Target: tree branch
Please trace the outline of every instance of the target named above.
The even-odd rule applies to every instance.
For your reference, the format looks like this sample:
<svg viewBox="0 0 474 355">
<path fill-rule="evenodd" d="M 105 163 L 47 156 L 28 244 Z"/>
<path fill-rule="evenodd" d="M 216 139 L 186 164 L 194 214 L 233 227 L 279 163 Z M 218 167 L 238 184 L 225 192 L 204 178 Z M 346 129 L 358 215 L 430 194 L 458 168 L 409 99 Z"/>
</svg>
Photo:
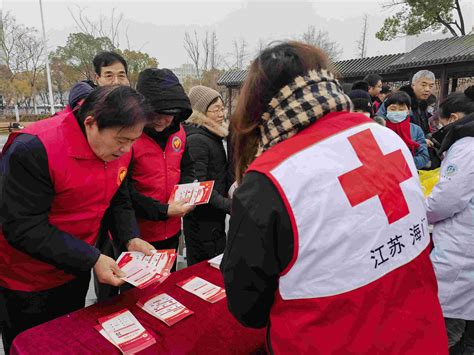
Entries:
<svg viewBox="0 0 474 355">
<path fill-rule="evenodd" d="M 461 7 L 459 1 L 460 0 L 455 0 L 456 7 L 455 5 L 455 7 L 457 11 L 461 26 L 460 27 L 461 34 L 464 35 L 466 34 L 465 29 L 465 25 L 463 16 Z"/>
<path fill-rule="evenodd" d="M 441 18 L 440 14 L 438 14 L 436 18 L 439 23 L 440 23 L 448 29 L 454 37 L 458 37 L 458 35 L 451 25 L 447 22 Z"/>
</svg>

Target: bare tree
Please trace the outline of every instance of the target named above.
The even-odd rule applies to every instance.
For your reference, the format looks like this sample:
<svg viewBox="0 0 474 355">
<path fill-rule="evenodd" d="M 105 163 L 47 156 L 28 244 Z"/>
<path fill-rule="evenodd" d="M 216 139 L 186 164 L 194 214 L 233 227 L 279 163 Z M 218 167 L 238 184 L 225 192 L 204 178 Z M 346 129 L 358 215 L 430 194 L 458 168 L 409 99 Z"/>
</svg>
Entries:
<svg viewBox="0 0 474 355">
<path fill-rule="evenodd" d="M 74 12 L 69 6 L 68 10 L 72 17 L 79 31 L 97 38 L 100 37 L 106 37 L 110 39 L 114 48 L 120 48 L 120 34 L 119 29 L 123 19 L 123 12 L 117 15 L 115 7 L 111 11 L 110 19 L 101 14 L 97 21 L 91 20 L 85 13 L 85 8 L 81 8 L 78 4 Z M 125 36 L 128 41 L 128 28 L 127 26 Z"/>
<path fill-rule="evenodd" d="M 21 101 L 26 101 L 35 97 L 35 88 L 36 80 L 42 64 L 41 60 L 41 56 L 43 49 L 42 43 L 38 38 L 36 29 L 27 27 L 17 23 L 15 18 L 9 13 L 2 14 L 0 30 L 0 57 L 6 70 L 4 70 L 1 78 L 3 90 L 7 105 L 13 105 L 17 106 Z"/>
<path fill-rule="evenodd" d="M 40 38 L 36 29 L 30 29 L 28 36 L 24 36 L 18 44 L 20 48 L 23 58 L 22 62 L 23 71 L 30 87 L 31 93 L 31 100 L 33 104 L 35 114 L 37 114 L 37 104 L 36 97 L 38 92 L 37 87 L 37 83 L 40 72 L 44 70 L 43 54 L 44 48 L 42 40 Z"/>
<path fill-rule="evenodd" d="M 342 50 L 340 46 L 336 41 L 332 41 L 329 37 L 329 32 L 320 30 L 316 32 L 315 26 L 308 26 L 307 30 L 303 34 L 301 38 L 305 43 L 319 47 L 324 50 L 331 59 L 331 60 L 336 61 L 341 54 L 342 54 Z"/>
<path fill-rule="evenodd" d="M 9 13 L 2 15 L 0 31 L 0 57 L 2 61 L 7 67 L 12 76 L 12 81 L 16 73 L 21 71 L 24 63 L 23 62 L 25 58 L 22 52 L 21 46 L 19 45 L 28 35 L 30 29 L 17 23 L 15 18 Z"/>
<path fill-rule="evenodd" d="M 194 37 L 192 37 L 186 30 L 185 34 L 184 43 L 184 47 L 189 57 L 194 65 L 196 72 L 196 77 L 200 79 L 200 44 L 198 36 L 196 30 L 194 32 Z"/>
<path fill-rule="evenodd" d="M 209 34 L 207 30 L 205 36 L 202 41 L 203 55 L 204 55 L 202 68 L 200 69 L 203 71 L 207 71 L 211 54 L 211 39 L 209 36 Z"/>
<path fill-rule="evenodd" d="M 257 54 L 261 53 L 266 47 L 266 41 L 264 39 L 260 38 L 259 39 L 257 45 Z"/>
<path fill-rule="evenodd" d="M 218 42 L 216 33 L 214 30 L 211 35 L 210 42 L 210 64 L 211 70 L 216 69 L 219 64 L 219 55 L 217 51 Z"/>
<path fill-rule="evenodd" d="M 366 13 L 363 18 L 363 24 L 362 28 L 361 37 L 359 41 L 357 41 L 357 53 L 358 57 L 363 58 L 365 58 L 367 53 L 367 44 L 368 24 L 368 16 Z"/>
<path fill-rule="evenodd" d="M 248 57 L 247 47 L 248 45 L 247 43 L 243 37 L 242 37 L 238 40 L 234 39 L 233 42 L 234 52 L 235 62 L 234 67 L 242 70 L 245 59 Z"/>
</svg>

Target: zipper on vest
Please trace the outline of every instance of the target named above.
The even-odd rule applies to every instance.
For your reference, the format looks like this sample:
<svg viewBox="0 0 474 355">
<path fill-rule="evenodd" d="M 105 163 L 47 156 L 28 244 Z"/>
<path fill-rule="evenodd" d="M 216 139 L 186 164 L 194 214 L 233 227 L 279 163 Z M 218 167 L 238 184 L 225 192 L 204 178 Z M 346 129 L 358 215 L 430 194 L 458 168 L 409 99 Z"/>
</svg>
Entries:
<svg viewBox="0 0 474 355">
<path fill-rule="evenodd" d="M 168 170 L 166 158 L 166 146 L 164 151 L 163 149 L 163 154 L 165 169 L 165 196 L 168 196 Z M 166 219 L 164 222 L 164 237 L 167 238 L 167 225 L 168 223 Z M 168 142 L 169 144 L 169 140 L 168 138 Z M 167 145 L 168 147 L 168 144 Z"/>
<path fill-rule="evenodd" d="M 108 170 L 107 172 L 108 163 L 106 162 L 104 162 L 104 171 L 105 169 L 104 175 L 105 173 L 104 194 L 103 199 L 105 202 L 107 198 L 108 182 Z M 100 219 L 100 216 L 99 217 Z"/>
</svg>

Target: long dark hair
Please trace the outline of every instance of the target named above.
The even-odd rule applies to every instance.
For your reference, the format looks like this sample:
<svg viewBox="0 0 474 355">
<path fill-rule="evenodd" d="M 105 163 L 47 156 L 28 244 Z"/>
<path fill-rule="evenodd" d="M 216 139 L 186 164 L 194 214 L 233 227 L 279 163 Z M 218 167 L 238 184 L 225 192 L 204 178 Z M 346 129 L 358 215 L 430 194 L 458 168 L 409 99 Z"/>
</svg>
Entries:
<svg viewBox="0 0 474 355">
<path fill-rule="evenodd" d="M 259 125 L 262 114 L 266 111 L 268 104 L 281 88 L 293 81 L 295 77 L 304 75 L 311 70 L 329 69 L 329 59 L 325 52 L 319 48 L 299 42 L 289 41 L 272 45 L 261 52 L 251 65 L 241 91 L 236 109 L 231 119 L 234 147 L 234 157 L 236 164 L 236 172 L 237 182 L 241 181 L 245 171 L 254 159 L 257 150 L 260 133 Z"/>
</svg>

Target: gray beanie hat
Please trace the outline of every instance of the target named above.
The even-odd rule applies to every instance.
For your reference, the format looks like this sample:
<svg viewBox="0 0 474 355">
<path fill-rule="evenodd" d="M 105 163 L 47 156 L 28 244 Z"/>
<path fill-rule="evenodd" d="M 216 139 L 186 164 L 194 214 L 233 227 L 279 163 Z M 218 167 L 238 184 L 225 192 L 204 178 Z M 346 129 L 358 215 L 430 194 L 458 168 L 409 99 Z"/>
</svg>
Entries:
<svg viewBox="0 0 474 355">
<path fill-rule="evenodd" d="M 204 86 L 193 86 L 190 90 L 188 95 L 191 103 L 192 109 L 200 112 L 205 114 L 211 102 L 218 97 L 222 100 L 221 96 L 218 92 L 211 88 Z"/>
</svg>

